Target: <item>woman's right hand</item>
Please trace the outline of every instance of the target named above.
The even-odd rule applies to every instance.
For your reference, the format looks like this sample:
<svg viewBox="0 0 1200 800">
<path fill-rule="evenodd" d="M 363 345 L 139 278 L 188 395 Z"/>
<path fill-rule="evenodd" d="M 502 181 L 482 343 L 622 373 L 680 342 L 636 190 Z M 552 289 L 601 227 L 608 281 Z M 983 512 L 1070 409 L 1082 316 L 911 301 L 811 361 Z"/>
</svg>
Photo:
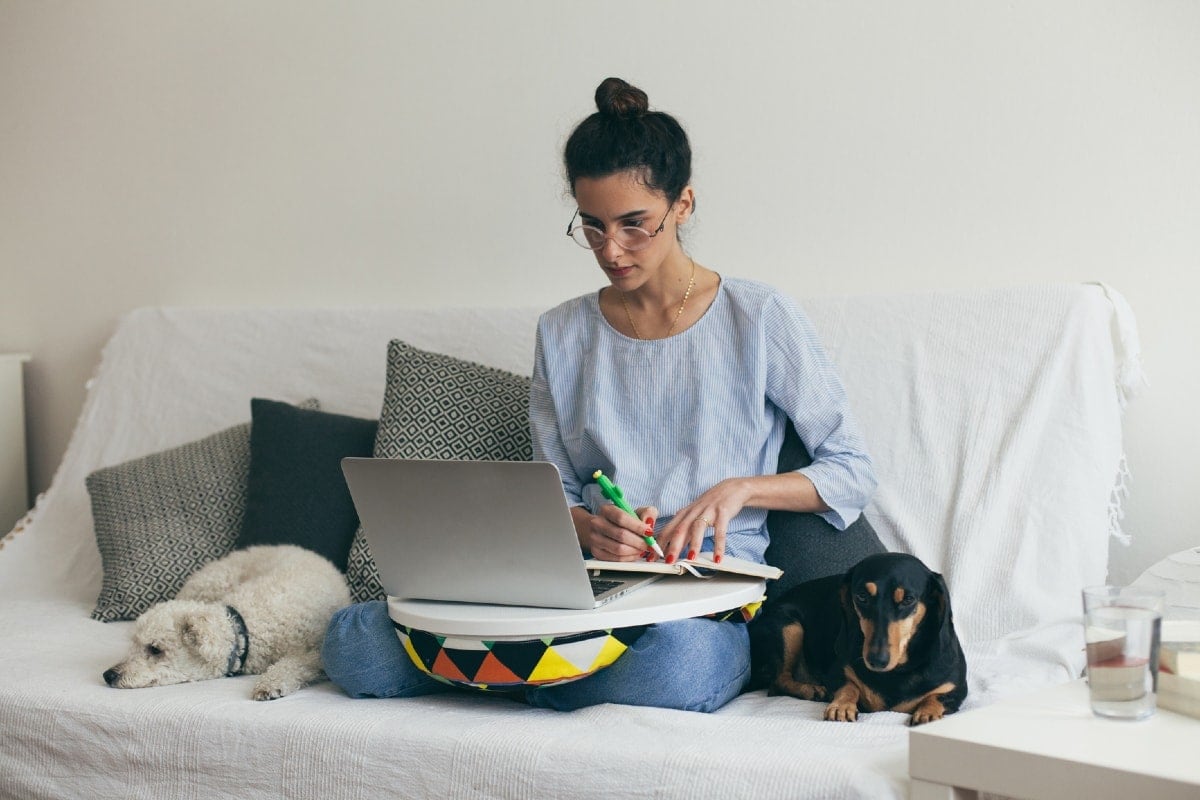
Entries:
<svg viewBox="0 0 1200 800">
<path fill-rule="evenodd" d="M 646 535 L 653 535 L 653 522 L 659 512 L 652 506 L 638 508 L 636 518 L 614 505 L 606 504 L 600 508 L 600 514 L 592 515 L 582 506 L 573 507 L 571 511 L 580 545 L 591 554 L 592 558 L 609 561 L 632 561 L 644 556 L 649 547 L 644 540 Z"/>
</svg>

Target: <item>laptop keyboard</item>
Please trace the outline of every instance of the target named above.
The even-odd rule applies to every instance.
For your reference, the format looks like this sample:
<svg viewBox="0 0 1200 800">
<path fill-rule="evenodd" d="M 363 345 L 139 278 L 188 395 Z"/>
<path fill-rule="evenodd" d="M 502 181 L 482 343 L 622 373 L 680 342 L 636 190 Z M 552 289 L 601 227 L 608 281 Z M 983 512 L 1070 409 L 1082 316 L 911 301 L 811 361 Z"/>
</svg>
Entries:
<svg viewBox="0 0 1200 800">
<path fill-rule="evenodd" d="M 593 577 L 590 580 L 593 593 L 593 597 L 597 597 L 607 591 L 621 585 L 622 581 L 604 579 Z"/>
</svg>

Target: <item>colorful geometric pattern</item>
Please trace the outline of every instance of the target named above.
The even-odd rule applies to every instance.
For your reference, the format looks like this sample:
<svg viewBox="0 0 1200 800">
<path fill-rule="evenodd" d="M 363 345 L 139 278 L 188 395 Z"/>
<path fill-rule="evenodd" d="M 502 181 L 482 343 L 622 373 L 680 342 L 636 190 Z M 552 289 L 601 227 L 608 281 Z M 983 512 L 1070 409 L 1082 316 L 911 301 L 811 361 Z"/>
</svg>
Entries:
<svg viewBox="0 0 1200 800">
<path fill-rule="evenodd" d="M 508 689 L 521 686 L 551 686 L 583 678 L 613 663 L 646 629 L 642 626 L 592 631 L 555 637 L 514 641 L 491 641 L 469 638 L 441 636 L 394 623 L 398 637 L 415 665 L 434 678 L 452 685 L 482 689 Z"/>
<path fill-rule="evenodd" d="M 722 621 L 728 621 L 742 624 L 746 624 L 752 621 L 761 609 L 765 598 L 758 601 L 730 610 L 707 615 L 706 617 Z"/>
<path fill-rule="evenodd" d="M 397 635 L 414 664 L 426 674 L 448 684 L 485 690 L 500 690 L 523 686 L 549 686 L 578 680 L 610 665 L 644 632 L 647 626 L 598 630 L 561 636 L 526 640 L 490 641 L 473 638 L 442 636 L 393 622 Z M 741 607 L 709 615 L 705 617 L 740 624 L 749 623 L 763 606 L 761 600 Z"/>
</svg>

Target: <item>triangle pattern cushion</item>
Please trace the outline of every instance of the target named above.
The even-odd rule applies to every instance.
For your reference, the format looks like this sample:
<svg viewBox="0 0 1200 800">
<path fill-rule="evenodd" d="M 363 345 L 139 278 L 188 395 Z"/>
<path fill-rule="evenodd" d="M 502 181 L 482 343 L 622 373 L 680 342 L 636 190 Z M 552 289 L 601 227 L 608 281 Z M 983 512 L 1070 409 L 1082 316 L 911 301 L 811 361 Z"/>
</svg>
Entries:
<svg viewBox="0 0 1200 800">
<path fill-rule="evenodd" d="M 513 641 L 488 641 L 457 637 L 443 637 L 396 623 L 394 629 L 414 664 L 424 672 L 446 683 L 483 690 L 508 689 L 524 686 L 546 686 L 578 680 L 614 663 L 645 630 L 644 626 L 583 632 L 556 637 Z"/>
</svg>

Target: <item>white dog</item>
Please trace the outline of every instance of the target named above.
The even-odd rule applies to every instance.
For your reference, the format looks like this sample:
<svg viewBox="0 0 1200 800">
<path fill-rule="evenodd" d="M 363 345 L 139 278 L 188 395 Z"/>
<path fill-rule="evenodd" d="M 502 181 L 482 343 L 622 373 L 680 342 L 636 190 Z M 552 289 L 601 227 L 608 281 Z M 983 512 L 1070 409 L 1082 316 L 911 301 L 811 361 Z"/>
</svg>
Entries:
<svg viewBox="0 0 1200 800">
<path fill-rule="evenodd" d="M 106 684 L 116 688 L 141 688 L 245 674 L 261 675 L 251 694 L 256 701 L 281 698 L 325 677 L 320 663 L 320 648 L 332 614 L 351 602 L 345 578 L 329 560 L 306 549 L 290 545 L 270 545 L 237 550 L 201 568 L 187 580 L 175 599 L 155 605 L 136 620 L 129 656 L 103 674 Z"/>
</svg>

